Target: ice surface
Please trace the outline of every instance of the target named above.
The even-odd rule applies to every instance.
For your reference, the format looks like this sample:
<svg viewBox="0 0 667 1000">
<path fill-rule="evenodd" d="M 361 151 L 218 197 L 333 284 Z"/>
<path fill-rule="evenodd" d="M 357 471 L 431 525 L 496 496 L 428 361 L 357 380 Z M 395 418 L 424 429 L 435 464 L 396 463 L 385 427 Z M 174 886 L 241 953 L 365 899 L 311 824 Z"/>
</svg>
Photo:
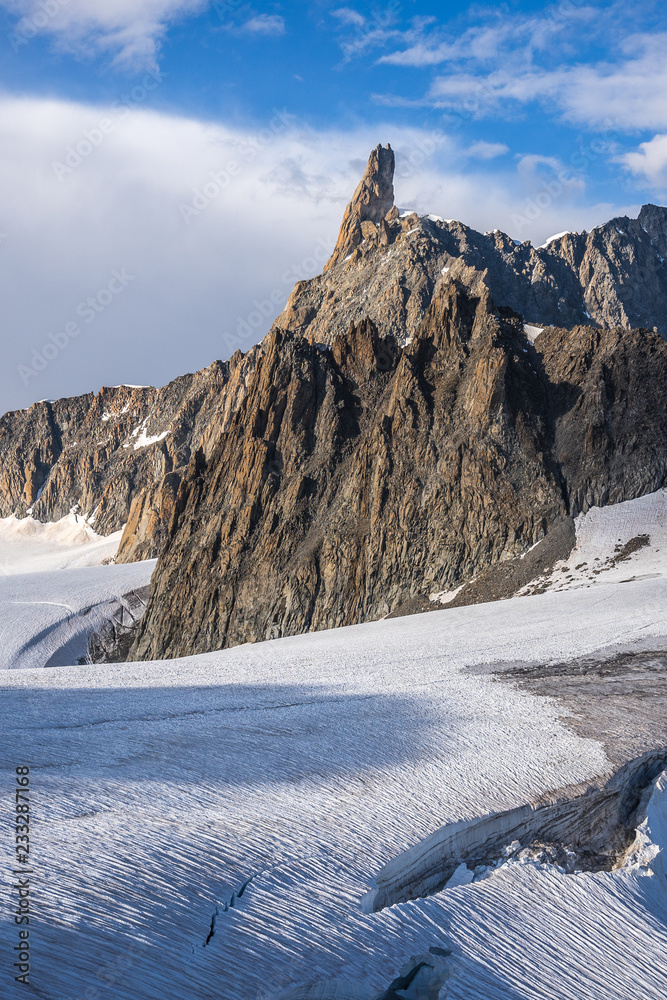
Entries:
<svg viewBox="0 0 667 1000">
<path fill-rule="evenodd" d="M 86 653 L 88 635 L 112 617 L 122 595 L 149 583 L 155 560 L 126 565 L 94 566 L 72 569 L 58 569 L 42 573 L 32 572 L 21 575 L 15 572 L 0 577 L 0 669 L 12 670 L 75 662 Z"/>
<path fill-rule="evenodd" d="M 521 804 L 537 795 L 603 773 L 610 767 L 600 744 L 573 735 L 559 718 L 563 707 L 463 668 L 471 664 L 566 658 L 663 635 L 667 580 L 655 579 L 437 612 L 313 634 L 168 662 L 0 671 L 0 733 L 7 768 L 28 762 L 37 810 L 33 847 L 40 876 L 33 980 L 51 1000 L 82 999 L 93 984 L 96 1000 L 231 1000 L 275 997 L 298 987 L 300 997 L 335 996 L 375 996 L 390 985 L 411 956 L 453 947 L 450 1000 L 526 998 L 557 1000 L 664 1000 L 667 930 L 659 918 L 665 885 L 627 873 L 567 876 L 522 865 L 501 870 L 485 880 L 369 915 L 360 903 L 381 866 L 445 824 Z M 6 961 L 14 941 L 8 921 L 0 926 L 0 961 Z M 58 579 L 121 570 L 132 566 L 59 572 Z"/>
<path fill-rule="evenodd" d="M 663 1000 L 667 994 L 664 847 L 667 837 L 667 781 L 657 781 L 632 856 L 620 871 L 567 875 L 532 864 L 507 864 L 475 883 L 462 867 L 443 892 L 367 914 L 361 904 L 381 869 L 445 826 L 522 805 L 545 793 L 608 773 L 610 765 L 601 745 L 568 730 L 562 706 L 465 667 L 511 661 L 561 661 L 640 643 L 665 644 L 667 490 L 628 503 L 589 512 L 577 520 L 577 548 L 548 593 L 283 639 L 173 661 L 95 666 L 42 666 L 75 650 L 92 618 L 121 594 L 148 581 L 154 563 L 70 568 L 74 553 L 97 545 L 81 518 L 47 526 L 7 519 L 0 523 L 0 540 L 9 575 L 0 577 L 0 751 L 6 775 L 23 762 L 30 765 L 35 822 L 31 842 L 38 877 L 31 980 L 48 1000 L 372 1000 L 394 987 L 394 997 L 459 1000 Z M 15 927 L 0 923 L 2 1000 L 26 995 L 9 975 Z M 2 892 L 9 893 L 12 839 L 0 841 Z M 614 550 L 645 534 L 650 539 L 616 566 L 606 565 Z M 41 554 L 48 571 L 17 575 L 17 569 Z M 607 567 L 588 578 L 575 559 Z M 4 826 L 9 826 L 9 796 L 3 796 Z"/>
</svg>

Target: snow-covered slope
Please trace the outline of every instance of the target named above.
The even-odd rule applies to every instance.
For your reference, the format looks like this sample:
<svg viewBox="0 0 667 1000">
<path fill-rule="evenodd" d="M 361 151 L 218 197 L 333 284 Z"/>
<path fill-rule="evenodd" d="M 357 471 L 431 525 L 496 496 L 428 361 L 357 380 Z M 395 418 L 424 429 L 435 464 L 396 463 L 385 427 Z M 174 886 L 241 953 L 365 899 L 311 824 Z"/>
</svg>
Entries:
<svg viewBox="0 0 667 1000">
<path fill-rule="evenodd" d="M 154 560 L 124 565 L 109 565 L 0 576 L 0 669 L 33 668 L 74 664 L 86 655 L 88 636 L 117 614 L 122 596 L 148 584 L 155 564 Z"/>
<path fill-rule="evenodd" d="M 548 575 L 537 582 L 540 589 L 561 590 L 590 586 L 596 584 L 625 583 L 636 580 L 667 577 L 667 488 L 630 501 L 601 508 L 596 506 L 576 518 L 576 544 L 567 560 L 558 563 Z M 534 591 L 534 585 L 530 585 L 525 592 Z"/>
<path fill-rule="evenodd" d="M 72 513 L 58 521 L 43 523 L 31 517 L 17 518 L 13 515 L 0 519 L 0 575 L 20 574 L 98 565 L 111 560 L 117 551 L 122 534 L 122 530 L 107 536 L 98 535 L 82 517 Z"/>
<path fill-rule="evenodd" d="M 117 613 L 122 596 L 148 584 L 155 564 L 155 560 L 125 565 L 103 565 L 112 560 L 120 541 L 121 531 L 105 537 L 98 535 L 84 519 L 73 513 L 57 522 L 43 523 L 30 517 L 21 519 L 11 516 L 0 520 L 0 670 L 73 664 L 86 655 L 88 636 Z"/>
<path fill-rule="evenodd" d="M 513 660 L 541 662 L 585 655 L 601 647 L 664 644 L 667 580 L 655 579 L 437 612 L 248 646 L 171 662 L 2 672 L 0 727 L 5 775 L 19 764 L 30 764 L 35 816 L 32 846 L 39 885 L 32 981 L 50 1000 L 231 1000 L 276 997 L 377 997 L 417 955 L 446 967 L 449 1000 L 637 1000 L 663 1000 L 667 992 L 665 886 L 661 876 L 630 872 L 567 875 L 530 865 L 509 865 L 487 879 L 369 914 L 360 905 L 381 867 L 447 823 L 517 806 L 552 790 L 586 782 L 610 770 L 602 744 L 571 733 L 558 703 L 530 695 L 464 667 Z M 0 927 L 0 958 L 8 963 L 15 933 L 7 920 Z M 401 996 L 414 997 L 419 982 L 439 972 L 423 968 Z M 5 837 L 3 872 L 7 878 L 12 843 Z"/>
</svg>

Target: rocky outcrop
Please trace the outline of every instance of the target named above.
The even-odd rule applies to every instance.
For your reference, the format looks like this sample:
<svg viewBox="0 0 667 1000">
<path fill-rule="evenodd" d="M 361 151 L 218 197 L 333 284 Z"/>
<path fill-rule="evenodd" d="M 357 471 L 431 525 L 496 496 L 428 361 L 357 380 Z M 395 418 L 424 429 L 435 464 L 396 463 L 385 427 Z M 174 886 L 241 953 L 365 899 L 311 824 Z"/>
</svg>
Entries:
<svg viewBox="0 0 667 1000">
<path fill-rule="evenodd" d="M 131 518 L 137 537 L 122 540 L 125 560 L 156 556 L 161 540 L 159 518 L 168 518 L 170 492 L 175 492 L 180 472 L 188 466 L 194 447 L 204 446 L 223 427 L 229 413 L 219 402 L 221 392 L 231 382 L 227 406 L 233 406 L 240 371 L 250 362 L 239 355 L 229 363 L 217 362 L 198 373 L 181 377 L 161 389 L 127 386 L 109 387 L 74 398 L 38 403 L 26 410 L 10 412 L 0 419 L 0 516 L 31 514 L 42 521 L 56 520 L 74 511 L 103 535 L 119 529 Z"/>
<path fill-rule="evenodd" d="M 581 323 L 603 327 L 646 328 L 667 334 L 667 208 L 644 205 L 637 219 L 617 218 L 586 233 L 565 233 L 536 249 L 527 241 L 520 244 L 498 230 L 482 234 L 456 221 L 398 211 L 393 205 L 393 185 L 388 173 L 393 170 L 393 155 L 379 146 L 371 155 L 366 173 L 346 212 L 334 253 L 322 275 L 298 283 L 276 325 L 281 329 L 297 332 L 315 343 L 329 344 L 351 324 L 370 317 L 382 336 L 413 337 L 441 281 L 463 283 L 474 296 L 483 282 L 497 304 L 508 306 L 533 325 L 571 328 Z"/>
<path fill-rule="evenodd" d="M 526 550 L 556 524 L 593 503 L 625 500 L 667 483 L 667 343 L 651 331 L 546 329 L 533 346 L 524 336 L 522 320 L 505 309 L 496 311 L 487 291 L 473 299 L 459 283 L 443 283 L 411 342 L 401 349 L 393 338 L 382 339 L 370 319 L 354 325 L 324 350 L 295 334 L 273 329 L 249 382 L 246 395 L 209 459 L 199 453 L 181 482 L 165 548 L 154 575 L 148 609 L 131 654 L 135 659 L 177 656 L 250 641 L 380 618 L 420 596 L 449 589 L 494 563 Z"/>
<path fill-rule="evenodd" d="M 375 236 L 375 230 L 382 225 L 385 219 L 394 207 L 394 197 L 393 180 L 395 164 L 394 154 L 389 145 L 383 148 L 380 144 L 371 153 L 365 173 L 345 211 L 338 239 L 332 256 L 325 266 L 325 271 L 340 261 L 345 259 L 369 236 Z"/>
<path fill-rule="evenodd" d="M 126 562 L 160 555 L 146 616 L 131 650 L 134 657 L 170 656 L 372 619 L 420 607 L 429 595 L 477 576 L 495 593 L 510 585 L 508 573 L 492 580 L 482 571 L 523 552 L 554 526 L 595 504 L 613 503 L 657 489 L 666 481 L 667 417 L 665 408 L 667 309 L 667 209 L 645 205 L 637 220 L 617 219 L 588 233 L 562 235 L 538 249 L 497 232 L 480 234 L 457 222 L 399 212 L 394 205 L 392 148 L 377 146 L 345 215 L 336 248 L 323 274 L 297 285 L 284 312 L 260 346 L 158 389 L 121 386 L 8 414 L 0 420 L 0 517 L 12 513 L 53 520 L 75 510 L 104 535 L 126 524 L 117 559 Z M 525 337 L 524 322 L 544 330 L 534 344 Z"/>
</svg>

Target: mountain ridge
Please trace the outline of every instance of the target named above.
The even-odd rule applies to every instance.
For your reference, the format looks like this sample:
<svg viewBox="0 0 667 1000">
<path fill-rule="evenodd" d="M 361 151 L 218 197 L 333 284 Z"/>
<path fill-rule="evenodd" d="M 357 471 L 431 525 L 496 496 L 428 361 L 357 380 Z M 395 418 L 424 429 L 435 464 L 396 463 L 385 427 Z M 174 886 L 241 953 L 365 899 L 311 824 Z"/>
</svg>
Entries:
<svg viewBox="0 0 667 1000">
<path fill-rule="evenodd" d="M 651 330 L 546 328 L 533 345 L 525 336 L 522 319 L 506 308 L 496 309 L 487 290 L 476 299 L 458 282 L 441 286 L 414 337 L 403 348 L 366 319 L 324 348 L 290 331 L 272 330 L 242 403 L 208 459 L 199 453 L 181 482 L 166 542 L 154 573 L 148 607 L 129 657 L 136 660 L 180 656 L 231 645 L 382 618 L 419 598 L 455 587 L 487 567 L 526 551 L 562 521 L 590 508 L 653 492 L 667 482 L 667 342 Z"/>
<path fill-rule="evenodd" d="M 653 391 L 661 379 L 667 306 L 667 208 L 645 205 L 636 219 L 614 219 L 588 233 L 562 233 L 538 249 L 495 230 L 483 235 L 456 221 L 399 212 L 394 203 L 392 150 L 378 144 L 343 218 L 338 241 L 322 274 L 297 284 L 285 308 L 261 344 L 161 387 L 112 387 L 6 414 L 0 421 L 0 513 L 54 520 L 74 510 L 105 535 L 125 525 L 117 562 L 159 557 L 148 613 L 132 655 L 167 655 L 383 616 L 469 578 L 480 569 L 520 554 L 573 512 L 659 489 L 665 476 L 662 402 Z M 296 575 L 294 606 L 257 595 L 239 567 L 250 552 L 255 578 L 280 594 L 280 582 L 264 570 L 267 560 Z M 166 580 L 185 608 L 192 595 L 179 590 L 178 580 L 193 578 L 204 569 L 202 604 L 193 603 L 189 639 L 178 639 L 178 608 L 165 599 Z M 369 526 L 381 522 L 388 496 L 394 496 L 393 527 L 404 547 L 420 553 L 421 578 L 387 542 L 372 540 Z M 203 555 L 198 566 L 189 566 L 185 537 L 195 551 L 205 537 L 237 582 L 222 599 L 220 568 Z M 456 530 L 437 544 L 452 552 L 439 552 L 432 532 L 445 531 L 442 510 L 431 510 L 432 529 L 422 520 L 431 494 L 443 491 Z M 408 471 L 415 455 L 422 454 L 430 484 L 405 515 L 400 503 L 415 490 Z M 634 366 L 645 373 L 634 411 L 623 380 Z M 355 507 L 364 499 L 351 534 L 335 511 Z M 293 545 L 286 530 L 265 538 L 270 517 L 292 525 Z M 343 555 L 320 554 L 321 538 L 338 538 Z M 215 527 L 228 508 L 228 496 L 236 496 L 235 510 L 222 534 Z M 409 455 L 393 440 L 398 426 L 413 448 Z M 382 488 L 377 497 L 365 478 L 370 468 Z M 658 421 L 652 429 L 646 411 L 649 397 Z M 383 579 L 384 594 L 367 581 L 374 574 Z M 471 461 L 475 488 L 462 473 Z M 475 512 L 478 525 L 467 525 L 465 510 Z M 515 498 L 510 505 L 499 499 L 503 490 Z M 287 412 L 291 421 L 287 438 L 282 424 Z M 324 602 L 326 573 L 333 582 Z"/>
</svg>

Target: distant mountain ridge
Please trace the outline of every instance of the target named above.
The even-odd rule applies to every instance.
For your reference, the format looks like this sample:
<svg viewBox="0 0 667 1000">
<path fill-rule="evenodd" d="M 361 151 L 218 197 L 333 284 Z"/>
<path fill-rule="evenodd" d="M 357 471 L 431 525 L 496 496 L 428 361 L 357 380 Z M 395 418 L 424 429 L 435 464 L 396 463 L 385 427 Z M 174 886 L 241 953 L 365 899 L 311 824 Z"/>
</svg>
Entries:
<svg viewBox="0 0 667 1000">
<path fill-rule="evenodd" d="M 182 376 L 161 389 L 131 386 L 103 387 L 99 392 L 53 401 L 42 401 L 25 410 L 8 412 L 0 420 L 0 515 L 32 516 L 43 521 L 55 521 L 73 512 L 87 521 L 102 536 L 118 530 L 130 521 L 133 526 L 129 543 L 124 538 L 119 561 L 152 557 L 160 549 L 163 526 L 168 520 L 181 473 L 187 468 L 194 446 L 206 448 L 206 440 L 224 425 L 225 411 L 219 404 L 220 392 L 227 385 L 227 398 L 233 401 L 234 381 L 230 382 L 230 362 L 217 362 L 196 374 Z"/>
</svg>

